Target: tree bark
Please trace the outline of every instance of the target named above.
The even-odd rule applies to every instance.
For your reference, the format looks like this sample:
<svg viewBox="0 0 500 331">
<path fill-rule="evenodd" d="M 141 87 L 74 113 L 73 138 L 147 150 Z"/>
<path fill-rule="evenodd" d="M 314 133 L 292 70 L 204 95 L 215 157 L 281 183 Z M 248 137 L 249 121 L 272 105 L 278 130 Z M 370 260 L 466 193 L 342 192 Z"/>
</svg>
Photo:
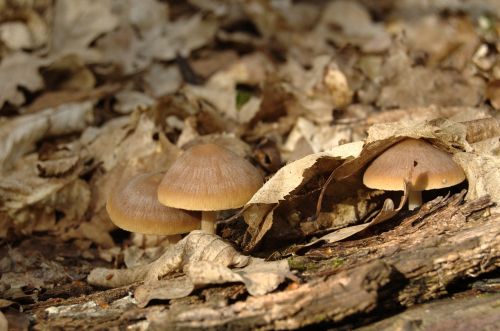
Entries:
<svg viewBox="0 0 500 331">
<path fill-rule="evenodd" d="M 429 224 L 420 225 L 419 236 L 425 236 L 422 240 L 411 245 L 400 245 L 396 248 L 384 243 L 386 256 L 377 261 L 373 260 L 337 273 L 304 284 L 295 289 L 258 297 L 250 297 L 246 301 L 220 306 L 209 304 L 192 305 L 188 307 L 181 305 L 172 307 L 168 310 L 155 315 L 151 326 L 153 330 L 171 330 L 218 329 L 223 328 L 227 330 L 258 329 L 266 330 L 279 329 L 293 329 L 320 323 L 339 325 L 349 322 L 349 318 L 372 312 L 378 308 L 387 307 L 408 306 L 447 294 L 447 287 L 457 281 L 477 276 L 491 271 L 500 266 L 500 215 L 482 216 L 479 224 L 472 224 L 447 231 L 449 220 L 441 219 L 441 229 L 435 228 L 434 220 L 430 217 L 421 221 Z M 467 214 L 479 206 L 469 204 L 461 207 L 450 204 L 435 215 L 442 216 L 450 211 L 458 217 L 453 221 L 467 223 Z M 394 238 L 394 242 L 400 242 L 400 238 Z M 430 232 L 435 234 L 425 238 Z"/>
</svg>

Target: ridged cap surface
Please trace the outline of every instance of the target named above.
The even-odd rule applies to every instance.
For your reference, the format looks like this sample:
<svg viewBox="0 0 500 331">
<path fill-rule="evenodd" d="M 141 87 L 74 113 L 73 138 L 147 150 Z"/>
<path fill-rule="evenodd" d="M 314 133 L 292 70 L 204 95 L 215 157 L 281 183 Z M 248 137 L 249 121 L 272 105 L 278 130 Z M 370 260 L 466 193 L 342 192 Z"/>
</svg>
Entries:
<svg viewBox="0 0 500 331">
<path fill-rule="evenodd" d="M 201 218 L 196 213 L 170 208 L 159 203 L 157 196 L 157 188 L 163 176 L 160 172 L 155 174 L 145 174 L 134 177 L 128 182 L 111 193 L 107 200 L 106 209 L 110 217 L 114 224 L 123 229 L 133 232 L 147 234 L 168 235 L 186 233 L 200 228 Z"/>
<path fill-rule="evenodd" d="M 263 184 L 263 178 L 259 171 L 247 160 L 218 145 L 208 143 L 193 146 L 180 156 L 169 169 L 162 180 L 158 189 L 158 198 L 161 203 L 167 206 L 189 210 L 212 211 L 238 208 L 244 205 Z"/>
<path fill-rule="evenodd" d="M 364 174 L 363 179 L 364 184 L 370 188 L 386 190 L 404 190 L 404 181 L 413 167 L 411 179 L 412 190 L 419 191 L 449 187 L 460 183 L 466 178 L 463 170 L 452 158 L 449 154 L 420 139 L 407 138 L 389 148 L 376 158 L 367 168 Z"/>
</svg>

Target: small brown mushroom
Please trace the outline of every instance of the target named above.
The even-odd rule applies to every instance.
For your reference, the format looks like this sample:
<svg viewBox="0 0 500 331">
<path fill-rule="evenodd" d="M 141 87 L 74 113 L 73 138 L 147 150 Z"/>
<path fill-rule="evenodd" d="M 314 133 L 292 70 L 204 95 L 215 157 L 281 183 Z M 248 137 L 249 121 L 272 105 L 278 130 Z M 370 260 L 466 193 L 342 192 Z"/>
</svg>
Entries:
<svg viewBox="0 0 500 331">
<path fill-rule="evenodd" d="M 158 188 L 158 200 L 166 206 L 188 210 L 202 211 L 201 229 L 213 234 L 216 218 L 216 211 L 238 208 L 244 205 L 263 184 L 263 177 L 257 169 L 245 159 L 220 146 L 211 143 L 194 145 L 178 158 L 166 173 Z"/>
<path fill-rule="evenodd" d="M 463 169 L 455 163 L 449 154 L 420 139 L 407 138 L 391 147 L 378 156 L 367 168 L 363 177 L 363 183 L 370 188 L 393 191 L 404 190 L 404 182 L 407 178 L 410 182 L 409 201 L 408 206 L 411 211 L 422 204 L 422 191 L 443 188 L 453 186 L 460 183 L 466 178 Z"/>
<path fill-rule="evenodd" d="M 164 175 L 160 173 L 153 173 L 151 174 L 142 174 L 135 177 L 117 189 L 112 191 L 107 201 L 106 208 L 107 212 L 114 224 L 123 229 L 128 231 L 145 234 L 166 235 L 171 237 L 197 229 L 200 229 L 200 215 L 194 213 L 167 207 L 159 203 L 157 197 L 157 191 L 158 185 Z M 170 241 L 175 238 L 169 238 Z"/>
</svg>

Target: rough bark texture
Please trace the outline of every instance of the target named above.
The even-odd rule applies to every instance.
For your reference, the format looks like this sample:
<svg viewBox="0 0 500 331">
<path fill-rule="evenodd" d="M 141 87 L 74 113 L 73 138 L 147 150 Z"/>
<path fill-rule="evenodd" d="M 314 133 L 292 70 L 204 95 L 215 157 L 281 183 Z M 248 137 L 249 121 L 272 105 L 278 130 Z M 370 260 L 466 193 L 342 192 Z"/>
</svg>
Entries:
<svg viewBox="0 0 500 331">
<path fill-rule="evenodd" d="M 425 330 L 429 331 L 448 330 L 464 331 L 469 330 L 500 330 L 500 316 L 499 312 L 500 300 L 500 294 L 494 294 L 475 297 L 467 297 L 459 299 L 447 299 L 419 306 L 397 315 L 365 327 L 359 328 L 358 331 L 382 331 L 411 330 Z"/>
<path fill-rule="evenodd" d="M 60 311 L 53 310 L 51 315 L 45 309 L 46 305 L 35 305 L 28 307 L 28 312 L 37 315 L 38 328 L 53 328 L 59 326 L 90 329 L 134 324 L 138 327 L 156 330 L 193 330 L 218 329 L 233 330 L 256 329 L 292 329 L 320 324 L 336 327 L 365 325 L 410 306 L 449 294 L 449 290 L 458 282 L 466 285 L 469 280 L 492 271 L 500 266 L 500 215 L 487 212 L 491 202 L 487 197 L 463 204 L 463 193 L 447 198 L 439 198 L 422 206 L 419 212 L 402 219 L 389 222 L 368 233 L 363 234 L 354 239 L 317 248 L 309 251 L 303 258 L 317 257 L 298 273 L 305 281 L 301 284 L 291 282 L 287 287 L 270 294 L 258 297 L 247 297 L 242 287 L 237 285 L 209 288 L 187 298 L 174 300 L 142 309 L 137 308 L 132 298 L 101 303 L 95 295 L 82 298 L 79 305 L 67 310 L 62 310 L 76 301 L 58 302 Z M 454 330 L 457 325 L 446 318 L 441 325 L 437 317 L 428 321 L 430 330 Z M 474 311 L 472 303 L 464 303 L 468 316 L 496 306 L 495 302 L 486 300 L 477 304 L 481 306 Z M 491 318 L 480 325 L 496 325 L 497 319 Z M 87 322 L 91 315 L 96 324 L 89 326 Z M 104 308 L 109 314 L 102 314 Z"/>
<path fill-rule="evenodd" d="M 266 329 L 292 329 L 328 320 L 339 321 L 354 314 L 369 312 L 376 308 L 379 297 L 379 291 L 389 283 L 394 272 L 390 266 L 382 262 L 373 262 L 367 265 L 352 269 L 325 280 L 321 279 L 311 283 L 305 284 L 294 290 L 286 291 L 260 297 L 252 297 L 245 301 L 222 307 L 202 305 L 193 307 L 187 311 L 182 307 L 172 309 L 158 316 L 158 321 L 152 325 L 152 330 L 183 329 L 217 329 L 223 327 L 230 330 L 235 330 L 259 328 Z"/>
<path fill-rule="evenodd" d="M 338 322 L 357 314 L 370 312 L 377 307 L 399 305 L 409 305 L 447 294 L 446 288 L 455 281 L 489 272 L 500 266 L 499 256 L 500 250 L 500 217 L 496 215 L 484 219 L 482 224 L 465 228 L 454 233 L 441 233 L 430 237 L 411 247 L 403 248 L 390 256 L 342 272 L 326 278 L 302 285 L 296 289 L 256 298 L 226 306 L 216 307 L 204 305 L 192 306 L 189 310 L 173 309 L 166 311 L 153 326 L 156 330 L 169 329 L 197 329 L 216 328 L 239 329 L 243 328 L 278 329 L 292 329 L 321 322 Z"/>
</svg>

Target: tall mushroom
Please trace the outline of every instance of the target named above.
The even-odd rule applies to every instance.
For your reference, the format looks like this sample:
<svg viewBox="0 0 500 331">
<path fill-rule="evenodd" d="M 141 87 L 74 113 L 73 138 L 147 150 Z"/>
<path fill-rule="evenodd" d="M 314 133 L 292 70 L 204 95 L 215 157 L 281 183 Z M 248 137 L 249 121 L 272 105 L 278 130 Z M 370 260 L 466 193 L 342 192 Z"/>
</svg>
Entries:
<svg viewBox="0 0 500 331">
<path fill-rule="evenodd" d="M 463 169 L 455 163 L 449 154 L 420 139 L 407 138 L 392 146 L 377 157 L 367 168 L 363 177 L 363 183 L 370 188 L 393 191 L 404 190 L 404 183 L 405 179 L 410 179 L 410 184 L 409 199 L 408 206 L 411 211 L 422 204 L 422 191 L 449 187 L 460 183 L 466 178 Z"/>
<path fill-rule="evenodd" d="M 166 206 L 188 210 L 202 211 L 201 229 L 210 233 L 214 233 L 214 226 L 216 219 L 216 211 L 238 208 L 244 205 L 263 184 L 263 178 L 259 171 L 245 159 L 220 146 L 210 143 L 194 145 L 178 158 L 166 173 L 158 188 L 158 200 Z"/>
<path fill-rule="evenodd" d="M 107 200 L 106 209 L 113 223 L 119 227 L 128 231 L 145 234 L 166 235 L 171 237 L 200 228 L 200 217 L 194 213 L 167 207 L 159 203 L 157 197 L 157 191 L 158 185 L 164 174 L 158 173 L 138 175 L 117 189 L 111 192 Z"/>
</svg>

